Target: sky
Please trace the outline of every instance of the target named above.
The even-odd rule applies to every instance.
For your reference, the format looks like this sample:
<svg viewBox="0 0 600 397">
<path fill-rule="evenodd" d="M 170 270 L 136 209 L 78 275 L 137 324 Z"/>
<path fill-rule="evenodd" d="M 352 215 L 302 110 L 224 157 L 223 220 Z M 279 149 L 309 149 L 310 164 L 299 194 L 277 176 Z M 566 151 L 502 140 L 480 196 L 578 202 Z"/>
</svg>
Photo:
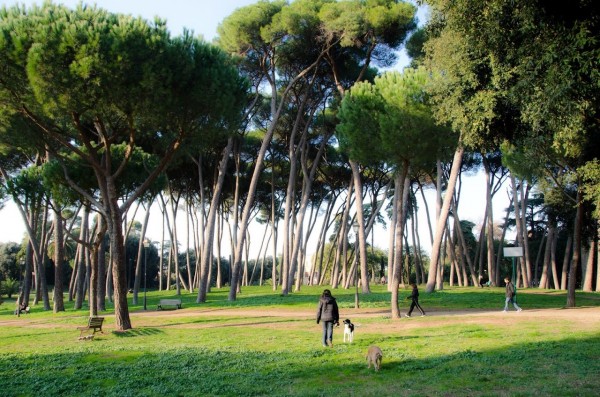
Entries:
<svg viewBox="0 0 600 397">
<path fill-rule="evenodd" d="M 246 5 L 254 4 L 258 0 L 220 0 L 216 1 L 200 0 L 100 0 L 84 2 L 117 13 L 129 14 L 151 20 L 157 16 L 165 20 L 172 36 L 180 35 L 185 28 L 202 37 L 207 41 L 211 42 L 216 35 L 218 24 L 235 10 Z M 485 180 L 482 174 L 464 177 L 459 212 L 463 219 L 479 224 L 482 220 L 485 207 Z M 0 242 L 20 242 L 25 231 L 22 220 L 14 204 L 10 203 L 0 211 Z M 148 235 L 154 242 L 161 238 L 161 221 L 157 211 L 152 212 Z M 494 220 L 501 221 L 507 204 L 506 193 L 500 192 L 494 203 Z M 419 216 L 421 242 L 425 250 L 430 251 L 429 233 L 426 228 L 426 214 L 422 210 Z M 387 232 L 380 228 L 375 231 L 375 245 L 381 248 L 387 249 Z M 24 4 L 29 7 L 34 4 L 42 4 L 42 1 L 12 1 L 0 0 L 0 6 L 11 6 L 17 4 Z M 53 2 L 63 4 L 72 8 L 79 4 L 79 0 L 62 0 Z M 421 23 L 427 19 L 426 9 L 420 8 L 417 17 Z M 397 66 L 399 70 L 409 62 L 405 55 L 401 55 Z M 434 220 L 435 205 L 432 198 L 428 204 Z M 262 236 L 262 228 L 252 232 L 252 236 Z M 251 245 L 251 254 L 260 243 L 253 241 Z M 426 192 L 429 198 L 434 197 L 434 191 L 430 189 Z M 179 230 L 185 230 L 185 223 L 178 223 Z M 180 243 L 185 241 L 180 236 Z M 178 219 L 185 218 L 179 214 Z M 136 219 L 142 219 L 140 214 Z"/>
</svg>

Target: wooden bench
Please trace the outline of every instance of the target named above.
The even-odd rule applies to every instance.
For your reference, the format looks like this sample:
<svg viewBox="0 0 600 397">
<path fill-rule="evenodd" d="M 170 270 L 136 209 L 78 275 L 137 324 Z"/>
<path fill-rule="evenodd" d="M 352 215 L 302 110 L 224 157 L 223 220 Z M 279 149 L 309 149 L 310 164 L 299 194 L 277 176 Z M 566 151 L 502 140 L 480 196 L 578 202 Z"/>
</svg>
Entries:
<svg viewBox="0 0 600 397">
<path fill-rule="evenodd" d="M 176 309 L 181 309 L 182 306 L 181 299 L 161 299 L 157 307 L 158 310 L 162 310 L 165 306 L 172 306 Z"/>
<path fill-rule="evenodd" d="M 104 319 L 104 317 L 89 317 L 87 326 L 77 327 L 78 330 L 80 330 L 80 335 L 79 340 L 87 339 L 91 340 L 96 332 L 100 332 L 103 333 L 102 327 Z M 91 335 L 84 336 L 85 332 L 93 331 Z"/>
</svg>

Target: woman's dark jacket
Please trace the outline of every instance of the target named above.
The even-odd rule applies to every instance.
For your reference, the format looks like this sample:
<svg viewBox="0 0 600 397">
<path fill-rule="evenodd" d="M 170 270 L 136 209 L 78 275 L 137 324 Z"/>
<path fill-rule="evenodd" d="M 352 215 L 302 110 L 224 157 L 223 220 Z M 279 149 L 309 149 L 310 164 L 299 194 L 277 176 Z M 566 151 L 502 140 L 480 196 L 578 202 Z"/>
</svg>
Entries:
<svg viewBox="0 0 600 397">
<path fill-rule="evenodd" d="M 335 298 L 331 296 L 322 296 L 320 299 L 317 314 L 317 324 L 320 321 L 331 321 L 337 323 L 339 322 L 339 315 L 338 306 Z"/>
</svg>

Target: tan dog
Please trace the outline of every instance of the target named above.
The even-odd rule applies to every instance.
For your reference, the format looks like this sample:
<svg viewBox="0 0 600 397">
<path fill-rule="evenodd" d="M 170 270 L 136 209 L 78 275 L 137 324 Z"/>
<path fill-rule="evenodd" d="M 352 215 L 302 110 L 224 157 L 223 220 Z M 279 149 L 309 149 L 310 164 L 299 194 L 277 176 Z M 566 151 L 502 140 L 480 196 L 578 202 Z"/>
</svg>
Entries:
<svg viewBox="0 0 600 397">
<path fill-rule="evenodd" d="M 376 346 L 372 345 L 374 346 L 370 346 L 367 353 L 366 358 L 368 365 L 369 369 L 372 363 L 376 371 L 379 371 L 381 365 L 383 354 L 380 348 Z"/>
</svg>

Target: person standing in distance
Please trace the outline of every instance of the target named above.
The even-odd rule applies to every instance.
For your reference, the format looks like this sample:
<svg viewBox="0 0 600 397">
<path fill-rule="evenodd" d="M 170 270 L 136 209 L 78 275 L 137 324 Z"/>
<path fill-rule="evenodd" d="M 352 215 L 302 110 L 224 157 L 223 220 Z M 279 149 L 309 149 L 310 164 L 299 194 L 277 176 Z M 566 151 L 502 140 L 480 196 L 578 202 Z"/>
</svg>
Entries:
<svg viewBox="0 0 600 397">
<path fill-rule="evenodd" d="M 322 321 L 322 328 L 323 332 L 322 337 L 322 342 L 324 347 L 328 346 L 333 347 L 333 325 L 335 324 L 339 327 L 339 309 L 335 298 L 331 295 L 331 291 L 329 289 L 325 289 L 320 297 L 316 320 L 318 325 Z"/>
<path fill-rule="evenodd" d="M 504 312 L 507 312 L 509 303 L 512 303 L 515 308 L 518 312 L 522 311 L 522 310 L 517 304 L 515 300 L 515 288 L 513 284 L 509 278 L 505 276 L 506 290 L 505 297 L 506 297 L 505 301 Z"/>
</svg>

